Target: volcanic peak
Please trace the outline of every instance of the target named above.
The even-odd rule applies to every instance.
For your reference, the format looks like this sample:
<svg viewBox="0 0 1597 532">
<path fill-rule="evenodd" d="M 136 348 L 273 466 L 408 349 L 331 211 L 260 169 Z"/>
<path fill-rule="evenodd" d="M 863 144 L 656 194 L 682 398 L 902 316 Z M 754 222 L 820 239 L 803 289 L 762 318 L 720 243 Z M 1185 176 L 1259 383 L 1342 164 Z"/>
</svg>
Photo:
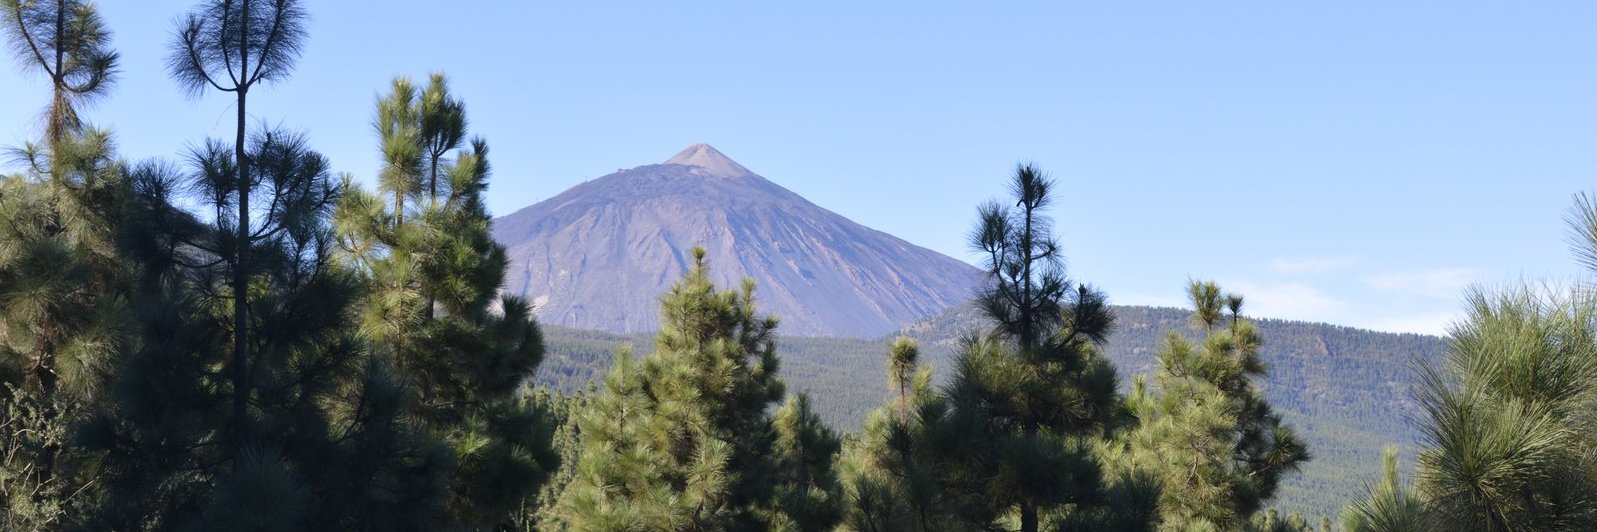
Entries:
<svg viewBox="0 0 1597 532">
<path fill-rule="evenodd" d="M 733 178 L 754 175 L 751 171 L 729 158 L 708 144 L 700 143 L 689 146 L 661 164 L 697 167 L 696 173 L 711 177 Z"/>
</svg>

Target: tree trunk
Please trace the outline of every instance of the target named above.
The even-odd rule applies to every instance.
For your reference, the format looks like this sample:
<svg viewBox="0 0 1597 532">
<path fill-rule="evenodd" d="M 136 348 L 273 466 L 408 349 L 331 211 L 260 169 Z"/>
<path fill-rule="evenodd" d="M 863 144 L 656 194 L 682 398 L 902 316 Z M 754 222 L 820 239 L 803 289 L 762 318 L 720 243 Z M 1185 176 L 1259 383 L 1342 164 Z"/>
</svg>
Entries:
<svg viewBox="0 0 1597 532">
<path fill-rule="evenodd" d="M 54 370 L 56 345 L 55 330 L 51 318 L 46 317 L 41 320 L 42 331 L 33 368 L 33 373 L 40 386 L 40 397 L 46 401 L 53 399 L 58 389 L 58 376 Z"/>
<path fill-rule="evenodd" d="M 1039 530 L 1038 511 L 1035 505 L 1029 501 L 1021 503 L 1020 514 L 1021 527 L 1019 532 L 1036 532 Z"/>
<path fill-rule="evenodd" d="M 442 155 L 430 152 L 430 176 L 429 195 L 436 206 L 437 200 L 437 191 L 436 187 L 438 167 L 438 158 Z M 433 320 L 435 313 L 436 299 L 429 289 L 427 293 L 424 319 L 427 323 Z"/>
<path fill-rule="evenodd" d="M 56 409 L 54 399 L 57 393 L 59 377 L 54 369 L 57 346 L 56 331 L 52 319 L 46 316 L 42 321 L 42 331 L 34 366 L 32 371 L 39 384 L 42 413 L 47 424 L 52 423 L 59 414 Z M 52 442 L 47 442 L 39 459 L 37 477 L 39 486 L 49 485 L 53 477 L 59 446 Z M 40 490 L 35 493 L 36 502 L 45 494 Z"/>
<path fill-rule="evenodd" d="M 234 308 L 233 397 L 232 413 L 233 421 L 232 454 L 235 458 L 243 451 L 248 400 L 250 395 L 247 328 L 248 320 L 248 303 L 247 299 L 250 239 L 249 195 L 251 186 L 250 163 L 245 147 L 247 122 L 246 97 L 249 86 L 248 69 L 250 2 L 241 2 L 243 27 L 239 45 L 240 59 L 240 71 L 237 88 L 237 122 L 235 144 L 235 158 L 238 169 L 238 208 L 237 247 L 232 277 Z"/>
<path fill-rule="evenodd" d="M 54 68 L 50 73 L 52 78 L 53 98 L 49 112 L 49 122 L 47 126 L 48 141 L 51 148 L 52 174 L 60 174 L 55 169 L 56 148 L 61 141 L 63 136 L 62 127 L 65 121 L 65 83 L 63 67 L 64 63 L 64 39 L 66 19 L 66 9 L 65 0 L 58 0 L 56 17 L 54 50 L 55 56 Z"/>
</svg>

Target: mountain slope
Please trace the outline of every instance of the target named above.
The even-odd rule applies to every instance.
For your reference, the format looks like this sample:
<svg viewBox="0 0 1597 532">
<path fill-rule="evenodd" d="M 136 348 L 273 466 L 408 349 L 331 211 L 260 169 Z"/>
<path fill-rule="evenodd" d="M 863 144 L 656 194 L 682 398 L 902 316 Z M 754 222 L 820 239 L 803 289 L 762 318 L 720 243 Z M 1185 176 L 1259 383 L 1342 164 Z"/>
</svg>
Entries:
<svg viewBox="0 0 1597 532">
<path fill-rule="evenodd" d="M 705 144 L 691 146 L 663 163 L 624 170 L 579 185 L 559 195 L 494 221 L 494 237 L 507 247 L 511 262 L 505 288 L 534 302 L 541 323 L 625 333 L 654 330 L 658 322 L 658 298 L 686 268 L 691 247 L 704 245 L 718 284 L 736 287 L 743 277 L 755 279 L 760 310 L 778 315 L 787 335 L 866 337 L 881 335 L 969 299 L 981 276 L 973 266 L 860 225 L 818 206 L 752 172 Z"/>
</svg>

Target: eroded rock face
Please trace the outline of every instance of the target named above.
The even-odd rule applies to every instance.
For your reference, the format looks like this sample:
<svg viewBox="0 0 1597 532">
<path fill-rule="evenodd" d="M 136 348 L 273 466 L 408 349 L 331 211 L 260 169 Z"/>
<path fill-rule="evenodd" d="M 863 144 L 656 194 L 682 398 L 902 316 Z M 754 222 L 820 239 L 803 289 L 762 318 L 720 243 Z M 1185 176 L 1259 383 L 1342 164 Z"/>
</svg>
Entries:
<svg viewBox="0 0 1597 532">
<path fill-rule="evenodd" d="M 494 236 L 507 247 L 511 261 L 506 289 L 536 303 L 540 321 L 563 326 L 625 332 L 653 331 L 658 325 L 658 299 L 686 269 L 692 246 L 704 245 L 718 284 L 735 288 L 745 276 L 757 282 L 756 298 L 762 312 L 777 314 L 785 335 L 870 337 L 881 335 L 970 299 L 982 276 L 973 266 L 850 221 L 760 177 L 709 146 L 698 143 L 663 163 L 621 171 L 577 186 L 557 196 L 495 220 Z"/>
</svg>

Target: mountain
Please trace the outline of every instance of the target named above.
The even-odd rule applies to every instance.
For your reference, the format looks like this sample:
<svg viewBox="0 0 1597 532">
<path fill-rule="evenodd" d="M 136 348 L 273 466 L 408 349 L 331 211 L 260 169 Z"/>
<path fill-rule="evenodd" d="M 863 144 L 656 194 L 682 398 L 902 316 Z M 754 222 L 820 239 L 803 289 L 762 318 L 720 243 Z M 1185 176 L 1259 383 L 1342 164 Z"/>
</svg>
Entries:
<svg viewBox="0 0 1597 532">
<path fill-rule="evenodd" d="M 510 261 L 506 289 L 532 301 L 543 324 L 626 333 L 655 330 L 658 323 L 658 299 L 690 264 L 690 248 L 704 245 L 714 278 L 723 286 L 736 287 L 745 276 L 757 282 L 756 298 L 761 311 L 777 315 L 785 335 L 867 337 L 883 335 L 970 299 L 982 275 L 973 266 L 861 225 L 814 204 L 751 171 L 706 144 L 696 144 L 659 164 L 624 170 L 578 185 L 556 196 L 495 220 L 493 236 L 507 247 Z"/>
<path fill-rule="evenodd" d="M 1384 333 L 1318 323 L 1260 319 L 1258 324 L 1265 341 L 1261 354 L 1270 371 L 1260 385 L 1266 397 L 1309 445 L 1313 458 L 1298 475 L 1287 478 L 1273 505 L 1284 510 L 1299 509 L 1311 516 L 1336 516 L 1342 503 L 1361 493 L 1364 485 L 1379 478 L 1383 445 L 1398 444 L 1406 472 L 1411 474 L 1420 434 L 1408 420 L 1421 413 L 1409 394 L 1416 382 L 1413 364 L 1437 364 L 1447 347 L 1443 339 L 1425 335 Z M 790 335 L 779 330 L 778 344 L 782 376 L 792 391 L 808 390 L 821 417 L 834 428 L 856 431 L 868 413 L 889 398 L 884 363 L 891 334 L 872 339 L 813 338 Z M 537 376 L 538 383 L 569 391 L 583 389 L 601 378 L 622 345 L 631 345 L 636 356 L 652 352 L 655 339 L 648 333 L 625 335 L 552 327 L 545 329 L 549 352 Z M 1117 326 L 1102 350 L 1119 368 L 1125 387 L 1131 376 L 1156 372 L 1156 355 L 1169 330 L 1190 334 L 1190 310 L 1116 305 Z M 962 335 L 981 326 L 976 310 L 970 305 L 958 305 L 934 317 L 905 327 L 901 332 L 921 342 L 923 360 L 933 366 L 940 383 L 946 380 Z"/>
</svg>

